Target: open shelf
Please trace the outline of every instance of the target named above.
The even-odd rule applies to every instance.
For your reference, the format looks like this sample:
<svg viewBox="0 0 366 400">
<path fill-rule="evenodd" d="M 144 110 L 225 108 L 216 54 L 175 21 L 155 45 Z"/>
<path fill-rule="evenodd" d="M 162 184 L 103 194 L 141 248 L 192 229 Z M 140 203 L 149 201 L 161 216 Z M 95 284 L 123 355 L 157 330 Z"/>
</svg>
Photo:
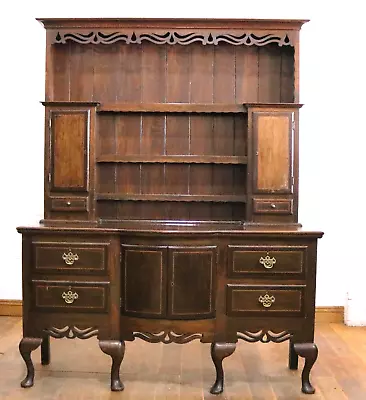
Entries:
<svg viewBox="0 0 366 400">
<path fill-rule="evenodd" d="M 247 164 L 247 156 L 225 156 L 181 155 L 165 155 L 157 156 L 135 155 L 128 156 L 114 155 L 102 155 L 97 158 L 97 162 L 100 163 L 166 163 L 189 164 L 195 164 L 193 163 L 202 164 Z"/>
<path fill-rule="evenodd" d="M 231 203 L 246 203 L 246 195 L 184 195 L 162 194 L 123 194 L 101 193 L 96 195 L 96 200 L 129 201 L 165 201 L 188 202 L 200 202 Z"/>
<path fill-rule="evenodd" d="M 209 103 L 105 103 L 98 106 L 97 112 L 114 112 L 118 113 L 137 112 L 149 112 L 172 113 L 246 113 L 247 111 L 243 104 Z"/>
</svg>

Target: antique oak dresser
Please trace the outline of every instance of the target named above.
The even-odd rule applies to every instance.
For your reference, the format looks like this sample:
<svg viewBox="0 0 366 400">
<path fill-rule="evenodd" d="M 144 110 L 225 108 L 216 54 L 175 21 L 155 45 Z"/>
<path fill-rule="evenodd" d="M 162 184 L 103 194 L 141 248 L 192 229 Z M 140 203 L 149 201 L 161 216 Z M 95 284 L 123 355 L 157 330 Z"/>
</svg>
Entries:
<svg viewBox="0 0 366 400">
<path fill-rule="evenodd" d="M 237 340 L 279 343 L 289 339 L 289 368 L 297 369 L 299 355 L 305 359 L 302 375 L 302 392 L 314 393 L 308 376 L 318 354 L 314 340 L 314 323 L 317 241 L 322 232 L 304 230 L 298 222 L 299 115 L 299 32 L 304 20 L 114 19 L 40 19 L 47 33 L 46 65 L 45 128 L 44 218 L 38 225 L 17 228 L 22 235 L 23 273 L 23 337 L 18 347 L 28 370 L 21 387 L 33 386 L 35 372 L 30 353 L 41 345 L 41 364 L 50 363 L 50 337 L 86 339 L 96 335 L 102 351 L 112 357 L 111 390 L 124 390 L 118 372 L 124 355 L 125 342 L 138 338 L 153 343 L 186 343 L 195 339 L 211 344 L 211 355 L 217 376 L 210 393 L 222 393 L 224 384 L 223 359 L 234 353 Z"/>
</svg>

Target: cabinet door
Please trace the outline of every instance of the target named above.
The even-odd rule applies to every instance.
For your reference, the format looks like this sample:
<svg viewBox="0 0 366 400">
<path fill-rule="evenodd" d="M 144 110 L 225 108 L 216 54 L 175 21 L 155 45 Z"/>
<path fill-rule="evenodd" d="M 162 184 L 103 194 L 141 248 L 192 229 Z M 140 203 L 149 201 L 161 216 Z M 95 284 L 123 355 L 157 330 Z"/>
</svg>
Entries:
<svg viewBox="0 0 366 400">
<path fill-rule="evenodd" d="M 86 192 L 88 189 L 88 156 L 87 152 L 88 144 L 88 111 L 50 111 L 50 151 L 51 149 L 50 159 L 51 163 L 50 168 L 50 188 L 51 192 Z"/>
<path fill-rule="evenodd" d="M 293 187 L 292 177 L 293 175 L 293 141 L 294 111 L 269 110 L 253 111 L 254 152 L 254 174 L 253 189 L 254 193 L 292 193 Z"/>
<path fill-rule="evenodd" d="M 169 295 L 168 300 L 169 308 L 168 313 L 170 318 L 177 318 L 181 319 L 190 318 L 208 318 L 214 316 L 215 308 L 215 282 L 217 267 L 217 246 L 202 246 L 198 247 L 169 247 L 169 272 L 168 291 Z"/>
<path fill-rule="evenodd" d="M 155 318 L 160 318 L 166 316 L 166 276 L 167 254 L 167 248 L 163 246 L 123 245 L 122 245 L 122 300 L 121 309 L 123 313 L 135 316 Z"/>
</svg>

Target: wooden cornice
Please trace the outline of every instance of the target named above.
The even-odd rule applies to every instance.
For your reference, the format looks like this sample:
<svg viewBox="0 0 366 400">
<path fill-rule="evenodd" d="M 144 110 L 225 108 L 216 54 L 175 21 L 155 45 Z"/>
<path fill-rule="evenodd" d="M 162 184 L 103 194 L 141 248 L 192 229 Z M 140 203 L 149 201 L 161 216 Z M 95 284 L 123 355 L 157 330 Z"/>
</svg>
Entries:
<svg viewBox="0 0 366 400">
<path fill-rule="evenodd" d="M 86 29 L 90 28 L 105 29 L 163 29 L 214 29 L 225 30 L 229 29 L 262 30 L 299 30 L 303 24 L 310 20 L 304 19 L 200 19 L 192 18 L 188 19 L 174 18 L 94 18 L 36 18 L 47 29 Z"/>
<path fill-rule="evenodd" d="M 280 46 L 294 46 L 296 41 L 296 34 L 307 20 L 271 20 L 249 19 L 245 20 L 233 19 L 113 19 L 109 18 L 103 19 L 96 18 L 86 19 L 66 19 L 62 18 L 52 19 L 47 19 L 37 18 L 49 32 L 49 40 L 51 44 L 64 44 L 68 42 L 76 42 L 80 44 L 101 44 L 106 45 L 118 42 L 123 42 L 127 44 L 140 44 L 145 41 L 159 45 L 164 44 L 175 45 L 173 44 L 186 45 L 196 42 L 206 45 L 217 45 L 221 43 L 227 43 L 232 45 L 263 46 L 274 42 Z"/>
</svg>

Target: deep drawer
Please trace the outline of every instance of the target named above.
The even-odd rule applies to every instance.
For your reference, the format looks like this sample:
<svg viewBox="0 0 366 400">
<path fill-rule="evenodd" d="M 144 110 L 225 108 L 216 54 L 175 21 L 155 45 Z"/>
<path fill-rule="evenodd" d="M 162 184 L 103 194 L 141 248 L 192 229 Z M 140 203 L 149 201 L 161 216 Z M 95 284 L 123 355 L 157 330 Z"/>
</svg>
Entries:
<svg viewBox="0 0 366 400">
<path fill-rule="evenodd" d="M 228 275 L 234 277 L 241 277 L 250 274 L 266 275 L 271 274 L 281 274 L 304 275 L 305 266 L 306 264 L 307 246 L 276 246 L 272 245 L 248 246 L 242 246 L 228 245 Z"/>
<path fill-rule="evenodd" d="M 42 281 L 32 280 L 33 296 L 33 306 L 35 310 L 43 310 L 67 312 L 69 309 L 73 312 L 108 312 L 109 282 L 103 283 L 70 282 Z"/>
<path fill-rule="evenodd" d="M 300 285 L 278 286 L 256 286 L 234 285 L 227 285 L 227 313 L 229 316 L 260 315 L 276 315 L 299 316 L 303 314 L 304 300 L 304 286 Z"/>
<path fill-rule="evenodd" d="M 33 242 L 33 249 L 34 259 L 33 264 L 36 272 L 83 273 L 102 274 L 106 272 L 107 267 L 108 247 L 109 243 L 87 243 L 65 242 Z"/>
</svg>

